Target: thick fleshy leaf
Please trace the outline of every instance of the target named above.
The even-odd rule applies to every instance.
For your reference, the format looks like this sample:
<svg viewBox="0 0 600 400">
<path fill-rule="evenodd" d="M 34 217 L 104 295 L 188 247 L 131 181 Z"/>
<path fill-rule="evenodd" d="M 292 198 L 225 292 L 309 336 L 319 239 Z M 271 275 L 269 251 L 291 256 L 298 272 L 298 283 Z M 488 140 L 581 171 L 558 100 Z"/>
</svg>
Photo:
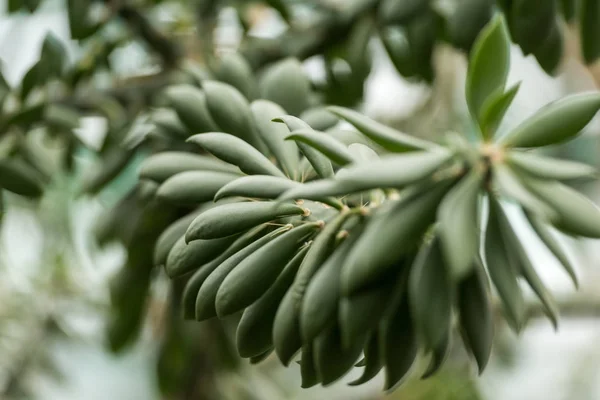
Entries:
<svg viewBox="0 0 600 400">
<path fill-rule="evenodd" d="M 400 188 L 423 179 L 431 175 L 445 163 L 450 160 L 453 155 L 450 151 L 443 150 L 426 152 L 415 152 L 399 155 L 384 155 L 380 159 L 364 163 L 358 163 L 350 165 L 346 168 L 338 172 L 335 179 L 339 182 L 346 184 L 350 187 L 359 187 L 363 190 L 382 188 Z"/>
<path fill-rule="evenodd" d="M 319 131 L 325 131 L 335 126 L 339 121 L 339 119 L 324 108 L 319 107 L 309 109 L 302 113 L 300 117 L 305 122 L 313 129 Z"/>
<path fill-rule="evenodd" d="M 254 96 L 256 91 L 254 74 L 250 65 L 246 59 L 240 53 L 226 53 L 221 55 L 214 69 L 215 76 L 220 81 L 228 84 L 234 87 L 248 99 L 252 99 Z"/>
<path fill-rule="evenodd" d="M 391 23 L 405 23 L 413 19 L 414 17 L 423 12 L 429 7 L 430 0 L 406 0 L 402 1 L 392 0 L 383 0 L 379 8 L 379 17 L 388 24 Z"/>
<path fill-rule="evenodd" d="M 477 363 L 480 375 L 485 370 L 491 354 L 494 332 L 494 327 L 493 312 L 488 289 L 487 277 L 483 266 L 478 259 L 468 276 L 460 282 L 457 288 L 458 305 L 460 329 L 462 333 L 463 340 L 467 348 L 473 355 Z"/>
<path fill-rule="evenodd" d="M 431 351 L 440 345 L 444 339 L 450 334 L 452 313 L 452 296 L 453 288 L 443 255 L 439 237 L 435 237 L 432 241 L 422 246 L 411 268 L 409 277 L 408 292 L 411 312 L 417 333 L 422 335 L 427 351 Z"/>
<path fill-rule="evenodd" d="M 245 310 L 241 318 L 236 331 L 236 346 L 241 357 L 248 357 L 259 353 L 273 346 L 272 331 L 276 312 L 282 299 L 289 288 L 292 284 L 299 267 L 307 252 L 309 247 L 305 247 L 296 254 L 293 259 L 289 261 L 281 273 L 264 295 Z"/>
<path fill-rule="evenodd" d="M 222 160 L 237 166 L 244 172 L 248 174 L 265 175 L 270 175 L 284 177 L 285 175 L 259 151 L 243 140 L 235 136 L 226 133 L 210 132 L 191 136 L 187 141 L 198 145 Z"/>
<path fill-rule="evenodd" d="M 201 321 L 217 316 L 216 301 L 217 294 L 223 282 L 230 273 L 247 257 L 291 229 L 291 225 L 286 225 L 259 238 L 233 254 L 216 267 L 206 278 L 199 290 L 196 298 L 195 307 L 195 316 L 196 320 Z"/>
<path fill-rule="evenodd" d="M 25 163 L 19 160 L 14 160 L 7 159 L 3 160 L 0 160 L 0 187 L 12 192 L 26 197 L 37 198 L 41 196 L 43 192 L 43 188 L 41 183 L 32 167 Z"/>
<path fill-rule="evenodd" d="M 206 96 L 206 103 L 210 114 L 222 131 L 236 136 L 242 139 L 264 154 L 268 153 L 267 152 L 266 146 L 254 129 L 252 122 L 252 115 L 248 101 L 237 89 L 230 85 L 216 81 L 205 80 L 201 83 Z"/>
<path fill-rule="evenodd" d="M 341 345 L 340 331 L 337 324 L 333 322 L 333 326 L 320 334 L 314 341 L 314 359 L 318 377 L 324 386 L 330 385 L 340 379 L 350 371 L 360 355 L 363 347 L 363 343 L 355 344 L 351 347 L 345 348 Z"/>
<path fill-rule="evenodd" d="M 361 377 L 349 383 L 350 386 L 357 386 L 366 383 L 375 377 L 383 367 L 383 363 L 379 349 L 379 333 L 376 331 L 370 334 L 366 342 L 366 345 L 363 351 L 364 353 L 364 371 Z M 362 366 L 361 364 L 356 366 Z"/>
<path fill-rule="evenodd" d="M 302 185 L 300 183 L 289 179 L 280 177 L 263 175 L 252 175 L 240 177 L 223 186 L 214 196 L 214 200 L 217 201 L 223 198 L 237 196 L 241 197 L 265 199 L 274 199 L 289 190 Z"/>
<path fill-rule="evenodd" d="M 519 268 L 519 272 L 525 279 L 531 288 L 541 301 L 543 305 L 544 312 L 551 321 L 556 330 L 558 327 L 558 309 L 554 300 L 533 266 L 529 257 L 525 251 L 514 231 L 508 222 L 508 220 L 504 218 L 502 222 L 502 228 L 505 240 L 507 245 L 507 249 L 514 258 Z"/>
<path fill-rule="evenodd" d="M 486 100 L 482 106 L 480 117 L 480 127 L 484 138 L 488 139 L 492 138 L 503 119 L 508 109 L 512 103 L 520 87 L 520 82 L 514 85 L 506 91 L 502 90 L 495 93 Z"/>
<path fill-rule="evenodd" d="M 167 258 L 165 265 L 165 270 L 168 276 L 172 279 L 182 276 L 200 267 L 216 258 L 222 253 L 237 239 L 239 235 L 235 235 L 223 238 L 207 240 L 198 240 L 188 243 L 185 242 L 185 237 L 182 235 L 175 243 L 169 252 Z"/>
<path fill-rule="evenodd" d="M 500 194 L 518 202 L 522 206 L 528 210 L 542 216 L 547 220 L 551 221 L 555 221 L 558 217 L 557 213 L 545 202 L 530 191 L 519 178 L 519 176 L 513 172 L 511 168 L 502 164 L 495 164 L 492 170 L 493 182 L 498 189 Z"/>
<path fill-rule="evenodd" d="M 154 246 L 154 265 L 157 266 L 163 265 L 166 261 L 169 253 L 173 246 L 182 235 L 184 235 L 188 227 L 193 220 L 198 215 L 199 211 L 197 210 L 175 221 L 164 230 L 158 238 Z"/>
<path fill-rule="evenodd" d="M 583 178 L 592 178 L 598 175 L 599 170 L 590 165 L 572 161 L 559 159 L 545 156 L 529 152 L 511 152 L 507 154 L 507 160 L 509 164 L 530 174 L 539 178 L 553 180 L 565 180 Z"/>
<path fill-rule="evenodd" d="M 299 159 L 298 146 L 293 142 L 285 141 L 285 138 L 289 133 L 287 128 L 281 124 L 273 121 L 274 118 L 285 114 L 285 111 L 279 105 L 269 101 L 260 99 L 251 103 L 250 107 L 258 133 L 275 158 L 285 174 L 292 179 L 297 179 Z"/>
<path fill-rule="evenodd" d="M 569 96 L 545 106 L 506 135 L 499 139 L 500 144 L 510 147 L 539 147 L 559 143 L 574 137 L 590 122 L 600 108 L 600 93 L 582 93 Z"/>
<path fill-rule="evenodd" d="M 581 39 L 581 46 L 584 60 L 588 64 L 590 64 L 596 60 L 600 55 L 600 43 L 597 39 L 600 35 L 600 25 L 598 22 L 598 15 L 600 15 L 600 2 L 597 0 L 579 0 L 579 31 Z"/>
<path fill-rule="evenodd" d="M 511 8 L 509 17 L 511 32 L 515 42 L 519 44 L 525 55 L 535 52 L 549 35 L 555 23 L 557 9 L 555 0 L 549 1 L 512 0 Z"/>
<path fill-rule="evenodd" d="M 334 175 L 333 167 L 330 160 L 320 152 L 302 142 L 296 142 L 298 147 L 314 169 L 315 172 L 322 178 L 328 178 Z M 312 128 L 303 121 L 296 117 L 288 115 L 283 115 L 272 120 L 274 121 L 284 123 L 291 132 L 297 130 L 311 130 Z"/>
<path fill-rule="evenodd" d="M 513 254 L 510 253 L 510 248 L 505 239 L 502 226 L 503 226 L 505 217 L 500 205 L 495 198 L 489 197 L 489 214 L 488 223 L 485 236 L 485 259 L 491 279 L 499 294 L 505 314 L 509 323 L 515 331 L 520 332 L 524 325 L 526 309 L 523 294 L 519 285 L 518 279 L 520 271 Z"/>
<path fill-rule="evenodd" d="M 289 58 L 278 62 L 269 67 L 265 72 L 260 83 L 260 87 L 262 98 L 269 100 L 281 105 L 285 109 L 292 114 L 298 116 L 310 106 L 308 102 L 311 94 L 310 82 L 307 77 L 301 64 L 297 59 Z"/>
<path fill-rule="evenodd" d="M 468 273 L 479 250 L 479 213 L 478 209 L 480 188 L 483 182 L 485 172 L 474 168 L 451 190 L 441 203 L 438 211 L 439 231 L 442 250 L 448 265 L 450 275 L 453 280 L 459 280 Z"/>
<path fill-rule="evenodd" d="M 217 158 L 185 152 L 171 151 L 167 151 L 154 154 L 145 159 L 142 163 L 139 172 L 140 179 L 148 179 L 160 183 L 179 173 L 187 171 L 213 171 L 231 173 L 241 175 L 241 171 L 236 166 L 223 162 Z"/>
<path fill-rule="evenodd" d="M 510 42 L 508 30 L 503 16 L 499 13 L 483 30 L 476 41 L 471 52 L 466 84 L 466 98 L 472 116 L 481 123 L 481 115 L 484 105 L 489 98 L 499 91 L 503 90 L 507 80 L 510 62 Z"/>
<path fill-rule="evenodd" d="M 555 21 L 549 34 L 544 40 L 540 47 L 533 53 L 542 68 L 548 75 L 554 75 L 559 71 L 558 69 L 563 59 L 563 55 L 565 46 L 562 29 L 562 25 L 559 21 Z"/>
<path fill-rule="evenodd" d="M 554 236 L 547 225 L 532 213 L 525 211 L 525 215 L 536 234 L 562 265 L 577 289 L 579 285 L 575 269 L 566 253 L 565 253 L 560 244 Z"/>
<path fill-rule="evenodd" d="M 216 308 L 219 318 L 232 314 L 245 308 L 261 297 L 277 279 L 283 268 L 294 256 L 306 240 L 323 225 L 319 222 L 304 224 L 294 228 L 249 255 L 239 263 L 236 267 L 225 279 L 219 288 L 216 297 Z"/>
<path fill-rule="evenodd" d="M 190 225 L 186 233 L 186 241 L 214 239 L 224 237 L 238 233 L 263 223 L 287 216 L 304 214 L 306 210 L 293 204 L 277 204 L 273 202 L 243 202 L 220 205 L 200 214 Z"/>
<path fill-rule="evenodd" d="M 296 130 L 286 137 L 286 140 L 293 140 L 297 142 L 303 143 L 314 148 L 326 156 L 330 160 L 336 164 L 342 166 L 353 162 L 354 158 L 345 145 L 333 138 L 322 132 L 318 132 L 313 130 L 304 129 L 302 130 Z"/>
<path fill-rule="evenodd" d="M 185 205 L 192 205 L 202 203 L 213 200 L 214 196 L 224 185 L 237 179 L 239 175 L 236 175 L 224 172 L 208 171 L 187 171 L 174 175 L 161 184 L 157 191 L 156 196 L 163 201 L 174 204 Z"/>
<path fill-rule="evenodd" d="M 435 144 L 410 136 L 371 119 L 353 110 L 347 108 L 335 106 L 327 107 L 329 111 L 353 125 L 359 131 L 379 145 L 388 150 L 394 152 L 402 152 L 416 150 L 424 150 L 430 148 L 435 147 Z"/>
<path fill-rule="evenodd" d="M 527 179 L 523 181 L 530 190 L 539 198 L 544 200 L 547 204 L 555 210 L 558 215 L 558 221 L 553 225 L 567 233 L 587 237 L 596 238 L 600 238 L 600 209 L 591 201 L 581 194 L 567 186 L 557 182 L 551 181 L 544 181 L 536 179 Z"/>
<path fill-rule="evenodd" d="M 302 377 L 301 387 L 306 389 L 312 387 L 316 385 L 320 382 L 317 372 L 314 357 L 314 350 L 312 344 L 305 344 L 302 348 L 300 366 L 301 364 L 301 379 Z"/>
<path fill-rule="evenodd" d="M 412 196 L 407 196 L 399 201 L 392 203 L 389 209 L 378 211 L 369 222 L 361 237 L 348 256 L 342 272 L 342 293 L 347 296 L 369 287 L 381 281 L 407 254 L 416 250 L 422 238 L 423 234 L 435 220 L 438 206 L 443 197 L 447 192 L 452 182 L 444 181 L 431 186 L 426 186 Z"/>
<path fill-rule="evenodd" d="M 208 109 L 205 93 L 200 89 L 194 86 L 187 84 L 179 84 L 168 87 L 166 91 L 166 98 L 170 105 L 175 111 L 178 117 L 188 130 L 187 135 L 215 131 L 221 129 L 213 119 Z"/>
</svg>

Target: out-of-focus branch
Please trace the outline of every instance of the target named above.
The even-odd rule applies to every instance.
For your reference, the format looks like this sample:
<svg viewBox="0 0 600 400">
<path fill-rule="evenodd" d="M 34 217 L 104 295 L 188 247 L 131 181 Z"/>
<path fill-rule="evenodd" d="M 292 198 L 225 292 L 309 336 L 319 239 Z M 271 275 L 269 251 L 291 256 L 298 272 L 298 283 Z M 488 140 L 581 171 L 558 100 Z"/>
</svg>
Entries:
<svg viewBox="0 0 600 400">
<path fill-rule="evenodd" d="M 345 8 L 336 12 L 332 12 L 324 16 L 320 20 L 303 27 L 294 27 L 275 39 L 251 38 L 243 45 L 242 54 L 248 59 L 255 70 L 285 57 L 296 57 L 300 59 L 305 59 L 318 54 L 331 47 L 346 40 L 350 30 L 356 21 L 364 15 L 376 9 L 381 0 L 356 0 L 350 4 L 343 2 Z"/>
<path fill-rule="evenodd" d="M 123 19 L 130 29 L 134 32 L 154 51 L 160 56 L 164 67 L 169 69 L 177 66 L 184 55 L 182 50 L 179 45 L 166 35 L 160 31 L 145 17 L 141 11 L 124 0 L 104 0 L 108 7 L 112 9 L 114 14 Z"/>
</svg>

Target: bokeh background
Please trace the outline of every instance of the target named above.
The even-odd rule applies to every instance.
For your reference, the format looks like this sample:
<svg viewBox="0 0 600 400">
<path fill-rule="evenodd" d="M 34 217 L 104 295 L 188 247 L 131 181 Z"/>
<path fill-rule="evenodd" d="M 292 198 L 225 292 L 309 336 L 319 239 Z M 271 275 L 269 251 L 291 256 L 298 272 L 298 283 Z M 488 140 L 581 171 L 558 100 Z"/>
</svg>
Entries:
<svg viewBox="0 0 600 400">
<path fill-rule="evenodd" d="M 115 355 L 106 344 L 105 331 L 111 313 L 108 283 L 124 262 L 125 250 L 118 242 L 99 246 L 93 238 L 94 227 L 106 208 L 123 196 L 136 181 L 136 163 L 97 196 L 75 196 L 74 177 L 59 180 L 38 207 L 8 197 L 0 237 L 0 399 L 65 400 L 94 399 L 128 400 L 180 398 L 167 396 L 160 388 L 170 383 L 161 381 L 159 354 L 166 323 L 163 310 L 168 304 L 168 280 L 162 275 L 152 282 L 152 297 L 142 335 L 127 350 Z M 600 272 L 600 248 L 595 240 L 577 241 L 561 237 L 577 267 L 582 287 L 577 292 L 555 260 L 522 224 L 519 233 L 543 279 L 558 297 L 562 316 L 558 332 L 545 319 L 534 319 L 519 337 L 499 324 L 493 357 L 487 371 L 480 378 L 458 348 L 453 361 L 436 378 L 425 381 L 413 380 L 389 397 L 381 393 L 381 378 L 357 388 L 346 387 L 347 379 L 329 388 L 300 389 L 298 365 L 283 369 L 274 358 L 256 367 L 237 362 L 235 368 L 212 371 L 211 363 L 197 364 L 195 381 L 209 375 L 222 399 L 293 400 L 311 399 L 496 400 L 592 400 L 600 398 Z M 463 130 L 466 107 L 462 90 L 466 71 L 466 56 L 444 46 L 436 51 L 437 81 L 433 87 L 401 79 L 379 42 L 374 39 L 369 45 L 374 66 L 365 84 L 364 113 L 415 135 L 432 136 L 450 130 Z M 70 38 L 66 10 L 63 0 L 45 0 L 36 13 L 6 13 L 7 0 L 0 0 L 0 60 L 5 79 L 16 84 L 37 59 L 45 35 L 50 31 L 65 44 L 72 59 L 80 57 L 83 50 Z M 577 47 L 575 36 L 567 36 L 567 56 L 557 77 L 547 76 L 532 57 L 524 57 L 519 48 L 513 45 L 509 85 L 522 80 L 521 89 L 501 130 L 510 128 L 545 104 L 569 93 L 596 89 L 600 75 L 569 55 L 569 49 Z M 111 55 L 112 72 L 122 79 L 142 77 L 157 70 L 156 62 L 138 41 L 123 42 Z M 197 36 L 189 34 L 195 25 L 176 3 L 155 9 L 153 20 L 164 30 L 174 32 L 188 49 L 201 49 Z M 561 156 L 598 165 L 600 158 L 600 121 L 596 118 L 573 144 L 550 151 Z M 235 49 L 242 31 L 232 9 L 223 9 L 219 16 L 215 47 L 227 50 Z M 277 35 L 286 28 L 277 14 L 257 5 L 252 34 L 265 37 Z M 102 142 L 107 123 L 101 117 L 86 117 L 76 134 L 92 147 Z M 324 75 L 322 59 L 314 57 L 303 63 L 306 70 L 316 82 Z M 77 169 L 82 175 L 97 167 L 93 154 L 82 153 L 77 156 Z M 208 349 L 220 346 L 218 336 L 198 334 L 195 345 Z M 600 201 L 600 188 L 596 183 L 578 186 L 596 201 Z M 200 329 L 194 323 L 185 323 L 182 329 Z M 512 213 L 516 224 L 521 216 Z"/>
</svg>

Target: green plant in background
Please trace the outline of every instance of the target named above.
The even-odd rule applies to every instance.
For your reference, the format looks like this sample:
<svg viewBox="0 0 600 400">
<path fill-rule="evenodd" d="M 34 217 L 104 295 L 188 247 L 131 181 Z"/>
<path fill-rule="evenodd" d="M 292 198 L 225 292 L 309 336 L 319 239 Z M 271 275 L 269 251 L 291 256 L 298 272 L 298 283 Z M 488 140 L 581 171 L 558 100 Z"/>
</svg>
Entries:
<svg viewBox="0 0 600 400">
<path fill-rule="evenodd" d="M 519 86 L 506 87 L 509 36 L 548 73 L 556 73 L 563 55 L 562 34 L 565 23 L 578 23 L 586 64 L 597 59 L 595 1 L 493 1 L 489 0 L 421 1 L 356 0 L 347 2 L 267 1 L 262 6 L 276 11 L 289 29 L 271 40 L 252 36 L 252 8 L 260 3 L 201 0 L 191 4 L 175 1 L 76 1 L 66 2 L 71 35 L 82 49 L 72 62 L 60 42 L 48 34 L 38 60 L 13 88 L 0 77 L 0 187 L 6 191 L 38 200 L 59 177 L 73 177 L 84 195 L 101 195 L 122 184 L 126 192 L 99 223 L 96 236 L 102 244 L 116 239 L 126 246 L 128 260 L 111 285 L 112 307 L 108 332 L 110 348 L 120 352 L 135 340 L 144 321 L 151 284 L 162 264 L 173 281 L 161 362 L 157 368 L 166 393 L 175 390 L 169 379 L 183 379 L 191 365 L 180 360 L 176 343 L 194 343 L 199 331 L 181 328 L 179 301 L 187 318 L 225 317 L 222 324 L 203 324 L 210 333 L 235 328 L 239 354 L 257 363 L 274 351 L 285 365 L 300 351 L 304 386 L 331 383 L 347 372 L 364 352 L 364 376 L 354 384 L 364 383 L 385 367 L 387 389 L 397 385 L 421 350 L 432 359 L 424 374 L 430 376 L 444 360 L 455 315 L 466 346 L 482 371 L 489 355 L 492 331 L 487 276 L 500 294 L 508 322 L 517 331 L 525 326 L 526 312 L 518 281 L 525 279 L 538 296 L 555 325 L 557 308 L 533 269 L 499 201 L 517 202 L 538 235 L 576 280 L 571 265 L 549 230 L 550 225 L 572 236 L 599 236 L 596 207 L 560 181 L 595 175 L 589 166 L 540 156 L 529 150 L 574 138 L 600 108 L 598 94 L 582 94 L 550 104 L 506 136 L 494 135 Z M 368 44 L 373 37 L 379 39 L 401 76 L 434 84 L 433 52 L 442 43 L 470 54 L 466 97 L 479 140 L 473 143 L 452 132 L 434 143 L 403 134 L 349 109 L 363 101 L 363 86 L 372 69 Z M 119 76 L 111 59 L 116 50 L 141 41 L 149 51 L 158 73 L 128 80 Z M 212 43 L 219 13 L 232 6 L 244 32 L 238 52 L 219 53 Z M 83 115 L 100 115 L 108 121 L 107 134 L 99 148 L 90 148 L 75 132 Z M 198 20 L 186 28 L 200 27 L 199 49 L 189 49 L 162 31 L 184 29 L 192 8 Z M 301 62 L 313 56 L 323 56 L 326 79 L 314 83 L 304 74 Z M 99 156 L 90 176 L 83 173 L 73 160 L 89 149 Z M 161 26 L 152 16 L 167 9 L 185 26 Z M 35 11 L 40 1 L 9 1 L 9 11 Z M 127 177 L 143 157 L 138 183 Z M 190 344 L 189 358 L 206 354 Z M 352 124 L 358 132 L 339 128 L 340 120 Z"/>
<path fill-rule="evenodd" d="M 481 136 L 472 144 L 456 133 L 446 134 L 438 144 L 414 138 L 380 124 L 352 110 L 334 105 L 326 111 L 350 123 L 381 150 L 380 154 L 363 143 L 350 143 L 318 130 L 268 100 L 256 100 L 249 105 L 233 87 L 211 81 L 203 81 L 203 91 L 170 90 L 173 108 L 189 129 L 209 131 L 216 125 L 227 131 L 194 134 L 186 140 L 213 155 L 157 154 L 144 162 L 141 177 L 158 181 L 157 198 L 175 204 L 205 204 L 199 209 L 172 224 L 157 242 L 155 264 L 163 264 L 170 278 L 189 276 L 183 295 L 183 315 L 202 321 L 215 317 L 224 318 L 241 313 L 235 336 L 239 355 L 257 363 L 274 351 L 285 366 L 301 353 L 302 387 L 332 384 L 353 368 L 363 352 L 364 375 L 352 385 L 366 382 L 385 369 L 385 389 L 395 388 L 410 370 L 421 350 L 432 359 L 422 375 L 432 376 L 443 363 L 451 342 L 453 315 L 457 317 L 464 344 L 483 372 L 490 355 L 493 333 L 488 277 L 500 296 L 507 321 L 517 333 L 525 327 L 527 311 L 519 281 L 524 279 L 538 296 L 549 319 L 557 326 L 557 307 L 536 272 L 501 204 L 506 200 L 518 204 L 540 238 L 562 263 L 576 284 L 573 268 L 550 234 L 549 225 L 573 236 L 600 238 L 600 211 L 588 200 L 560 181 L 595 176 L 595 170 L 587 165 L 537 155 L 529 150 L 573 139 L 600 109 L 600 93 L 587 93 L 571 96 L 546 106 L 503 137 L 493 135 L 520 86 L 505 87 L 509 66 L 509 34 L 504 18 L 498 14 L 482 32 L 471 53 L 466 90 L 469 110 Z M 278 87 L 280 100 L 297 101 L 302 75 L 282 67 L 266 80 Z"/>
</svg>

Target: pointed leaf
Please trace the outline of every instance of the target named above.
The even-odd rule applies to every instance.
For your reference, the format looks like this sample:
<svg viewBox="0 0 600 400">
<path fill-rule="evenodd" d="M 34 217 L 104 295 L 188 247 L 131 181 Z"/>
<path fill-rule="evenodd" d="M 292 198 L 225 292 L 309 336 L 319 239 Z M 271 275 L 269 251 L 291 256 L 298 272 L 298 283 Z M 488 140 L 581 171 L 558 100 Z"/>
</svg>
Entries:
<svg viewBox="0 0 600 400">
<path fill-rule="evenodd" d="M 583 178 L 591 178 L 598 175 L 598 170 L 594 167 L 590 165 L 577 162 L 549 157 L 533 153 L 517 152 L 510 152 L 507 156 L 507 160 L 509 164 L 530 174 L 539 178 L 553 180 L 565 180 Z"/>
<path fill-rule="evenodd" d="M 155 196 L 163 201 L 179 205 L 192 205 L 202 203 L 213 200 L 217 192 L 225 185 L 237 179 L 238 175 L 223 172 L 209 171 L 187 171 L 174 175 L 161 184 Z"/>
<path fill-rule="evenodd" d="M 284 115 L 285 111 L 278 105 L 267 100 L 255 100 L 250 106 L 256 127 L 258 133 L 275 158 L 285 174 L 292 179 L 297 179 L 299 159 L 298 146 L 293 142 L 288 142 L 284 139 L 289 133 L 287 128 L 281 124 L 272 121 L 275 117 Z"/>
<path fill-rule="evenodd" d="M 354 158 L 345 145 L 333 138 L 322 132 L 318 132 L 311 130 L 304 129 L 302 130 L 296 130 L 286 137 L 286 140 L 292 140 L 303 143 L 314 148 L 323 154 L 333 162 L 338 165 L 343 166 L 353 162 Z"/>
<path fill-rule="evenodd" d="M 438 212 L 438 219 L 440 223 L 440 235 L 441 247 L 448 265 L 451 278 L 456 281 L 468 274 L 479 249 L 478 203 L 479 195 L 485 172 L 474 168 L 449 192 L 440 205 Z"/>
<path fill-rule="evenodd" d="M 558 215 L 558 222 L 554 225 L 558 228 L 570 234 L 580 235 L 585 237 L 600 238 L 600 211 L 597 206 L 586 197 L 565 185 L 551 181 L 543 181 L 535 179 L 528 179 L 523 181 L 529 189 L 539 198 L 543 199 L 551 207 L 555 210 Z"/>
<path fill-rule="evenodd" d="M 590 122 L 600 108 L 600 93 L 582 93 L 569 96 L 560 100 L 550 103 L 526 120 L 505 136 L 499 139 L 499 143 L 511 147 L 539 147 L 559 143 L 573 138 Z"/>
<path fill-rule="evenodd" d="M 552 233 L 543 221 L 538 218 L 532 213 L 525 211 L 525 215 L 536 234 L 562 265 L 577 289 L 579 285 L 577 277 L 574 267 L 558 241 L 554 238 Z"/>
<path fill-rule="evenodd" d="M 202 239 L 206 240 L 224 237 L 238 233 L 263 223 L 271 221 L 285 216 L 296 215 L 301 215 L 305 213 L 304 209 L 293 204 L 276 204 L 272 202 L 244 202 L 240 203 L 225 204 L 215 207 L 200 214 L 190 225 L 186 233 L 186 241 L 189 242 Z"/>
<path fill-rule="evenodd" d="M 480 117 L 480 126 L 484 139 L 488 139 L 492 138 L 503 119 L 508 109 L 512 103 L 520 87 L 520 81 L 506 91 L 498 91 L 489 97 L 482 106 Z"/>
<path fill-rule="evenodd" d="M 292 58 L 288 58 L 271 65 L 265 72 L 260 84 L 262 98 L 269 100 L 281 105 L 283 108 L 292 114 L 298 116 L 310 106 L 308 102 L 311 94 L 310 82 L 307 77 L 301 64 L 297 59 Z"/>
<path fill-rule="evenodd" d="M 398 131 L 371 119 L 357 112 L 347 108 L 335 106 L 331 106 L 326 109 L 351 124 L 362 133 L 369 138 L 386 149 L 393 152 L 402 152 L 416 150 L 424 150 L 435 146 L 433 143 L 418 139 Z"/>
<path fill-rule="evenodd" d="M 499 13 L 481 32 L 471 52 L 466 85 L 466 98 L 472 117 L 482 123 L 480 118 L 485 102 L 495 93 L 504 89 L 510 65 L 510 38 L 503 15 Z"/>
<path fill-rule="evenodd" d="M 286 191 L 302 185 L 300 183 L 284 178 L 274 176 L 260 175 L 252 175 L 240 177 L 223 186 L 214 196 L 214 200 L 217 201 L 223 198 L 236 196 L 243 197 L 265 199 L 275 199 Z"/>
<path fill-rule="evenodd" d="M 200 89 L 194 86 L 187 84 L 179 84 L 168 87 L 166 91 L 166 96 L 167 100 L 187 129 L 187 136 L 194 134 L 215 131 L 220 129 L 210 113 L 208 107 L 205 93 Z"/>
<path fill-rule="evenodd" d="M 211 171 L 229 173 L 241 175 L 240 170 L 231 164 L 225 163 L 218 159 L 204 155 L 200 155 L 184 152 L 170 151 L 166 151 L 151 155 L 142 162 L 139 172 L 140 179 L 149 179 L 161 183 L 173 176 L 182 172 L 189 171 Z"/>
<path fill-rule="evenodd" d="M 283 173 L 262 154 L 248 143 L 237 137 L 226 133 L 212 132 L 214 133 L 205 133 L 192 136 L 186 141 L 197 144 L 220 159 L 231 164 L 237 165 L 242 171 L 248 174 L 265 175 L 270 175 L 284 177 Z"/>
</svg>

